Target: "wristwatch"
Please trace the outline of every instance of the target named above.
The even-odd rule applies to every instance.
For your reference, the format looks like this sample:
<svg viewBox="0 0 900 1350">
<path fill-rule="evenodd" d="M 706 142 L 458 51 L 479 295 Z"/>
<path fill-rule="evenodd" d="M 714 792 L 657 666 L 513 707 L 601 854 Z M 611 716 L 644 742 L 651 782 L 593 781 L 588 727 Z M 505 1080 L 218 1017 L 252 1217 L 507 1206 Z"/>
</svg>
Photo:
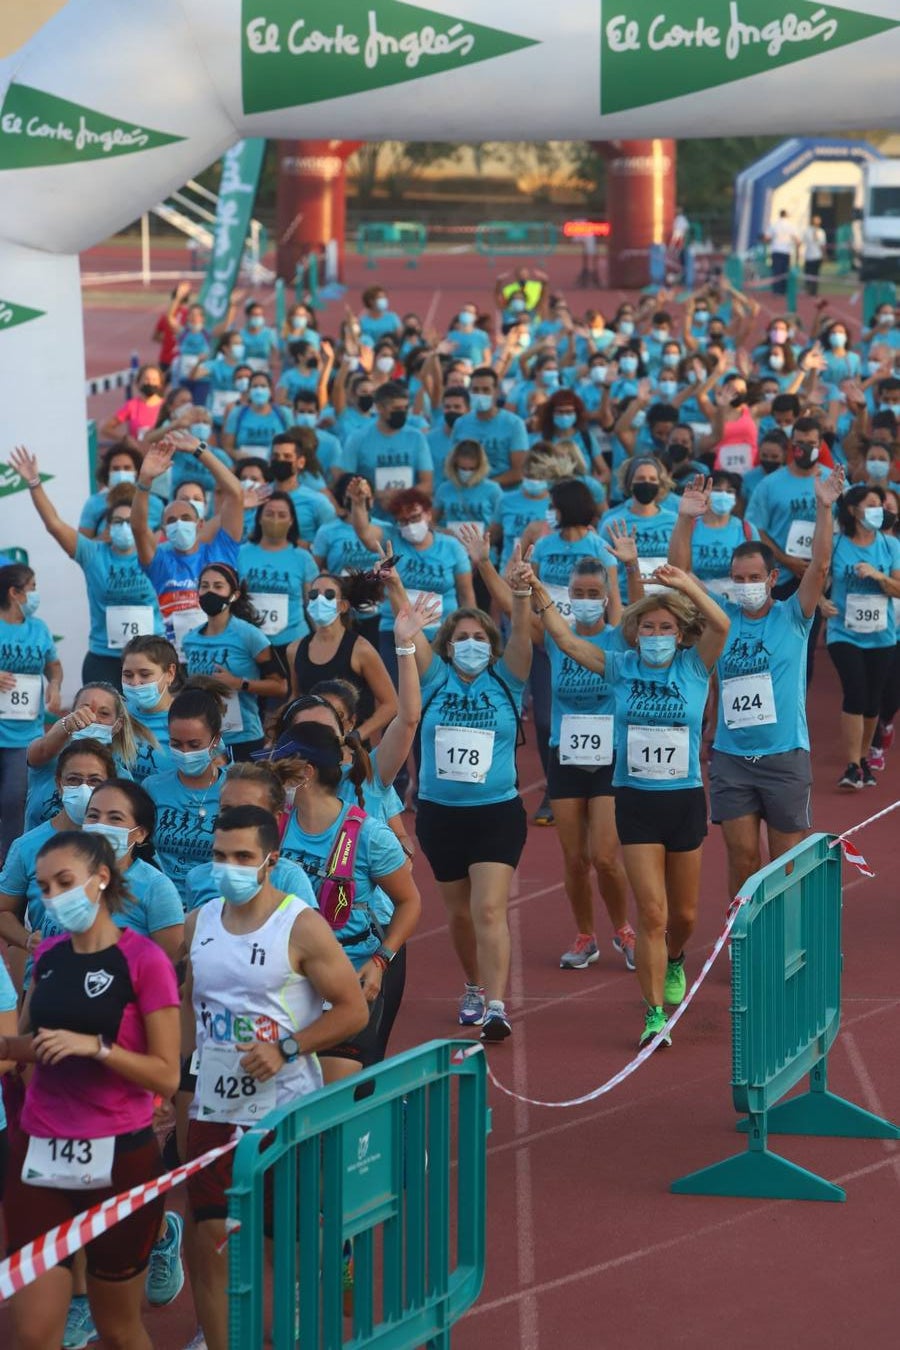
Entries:
<svg viewBox="0 0 900 1350">
<path fill-rule="evenodd" d="M 200 441 L 200 442 L 193 452 L 194 457 L 199 460 L 208 448 L 208 444 L 204 441 Z"/>
<path fill-rule="evenodd" d="M 374 955 L 379 957 L 389 965 L 396 957 L 397 953 L 382 943 L 376 951 Z"/>
<path fill-rule="evenodd" d="M 112 1046 L 110 1042 L 101 1035 L 97 1034 L 98 1048 L 93 1058 L 102 1061 L 108 1058 L 111 1052 Z"/>
<path fill-rule="evenodd" d="M 242 692 L 249 693 L 250 689 L 249 679 L 242 679 L 240 688 Z"/>
<path fill-rule="evenodd" d="M 301 1054 L 301 1050 L 298 1041 L 292 1036 L 288 1036 L 278 1041 L 278 1047 L 282 1056 L 287 1063 L 291 1063 L 297 1060 Z"/>
</svg>

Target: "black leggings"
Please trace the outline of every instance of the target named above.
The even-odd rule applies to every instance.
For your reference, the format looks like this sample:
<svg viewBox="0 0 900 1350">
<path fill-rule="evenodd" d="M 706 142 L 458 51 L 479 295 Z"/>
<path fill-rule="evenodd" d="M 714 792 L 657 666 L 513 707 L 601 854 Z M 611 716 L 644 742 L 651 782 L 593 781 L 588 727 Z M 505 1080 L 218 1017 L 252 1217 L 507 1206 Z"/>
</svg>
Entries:
<svg viewBox="0 0 900 1350">
<path fill-rule="evenodd" d="M 890 672 L 895 650 L 894 646 L 866 648 L 847 642 L 828 643 L 828 651 L 840 678 L 843 694 L 842 709 L 844 713 L 874 719 L 880 715 L 884 690 Z"/>
</svg>

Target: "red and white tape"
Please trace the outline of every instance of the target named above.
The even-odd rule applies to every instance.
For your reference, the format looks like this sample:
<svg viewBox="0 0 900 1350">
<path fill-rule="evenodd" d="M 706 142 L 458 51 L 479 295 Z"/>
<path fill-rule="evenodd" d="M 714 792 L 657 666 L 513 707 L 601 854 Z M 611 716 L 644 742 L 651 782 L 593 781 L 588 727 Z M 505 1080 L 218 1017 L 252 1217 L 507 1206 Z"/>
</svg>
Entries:
<svg viewBox="0 0 900 1350">
<path fill-rule="evenodd" d="M 875 873 L 856 846 L 847 842 L 851 836 L 856 834 L 868 826 L 887 816 L 900 807 L 900 798 L 880 811 L 847 830 L 833 840 L 830 847 L 840 846 L 844 857 L 860 871 L 863 876 L 874 877 Z"/>
<path fill-rule="evenodd" d="M 52 1268 L 116 1224 L 234 1149 L 242 1135 L 240 1130 L 228 1143 L 217 1147 L 149 1182 L 141 1184 L 88 1209 L 39 1237 L 0 1263 L 0 1302 L 7 1300 Z"/>
</svg>

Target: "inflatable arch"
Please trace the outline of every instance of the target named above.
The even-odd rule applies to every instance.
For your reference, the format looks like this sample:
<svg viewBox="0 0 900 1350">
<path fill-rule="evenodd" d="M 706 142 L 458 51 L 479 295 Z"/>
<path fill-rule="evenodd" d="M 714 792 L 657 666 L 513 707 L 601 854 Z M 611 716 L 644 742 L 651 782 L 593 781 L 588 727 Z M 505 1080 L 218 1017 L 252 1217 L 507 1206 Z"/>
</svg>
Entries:
<svg viewBox="0 0 900 1350">
<path fill-rule="evenodd" d="M 646 137 L 860 129 L 873 124 L 900 126 L 895 84 L 900 58 L 900 6 L 896 0 L 865 0 L 851 7 L 794 0 L 573 0 L 554 6 L 519 0 L 280 0 L 4 0 L 0 9 L 0 395 L 4 433 L 0 464 L 17 441 L 31 445 L 54 480 L 53 495 L 71 520 L 86 494 L 84 364 L 78 253 L 130 222 L 245 135 L 465 140 Z M 45 598 L 43 612 L 58 634 L 84 634 L 81 589 L 37 530 L 14 475 L 0 466 L 0 544 L 16 544 L 27 530 Z"/>
</svg>

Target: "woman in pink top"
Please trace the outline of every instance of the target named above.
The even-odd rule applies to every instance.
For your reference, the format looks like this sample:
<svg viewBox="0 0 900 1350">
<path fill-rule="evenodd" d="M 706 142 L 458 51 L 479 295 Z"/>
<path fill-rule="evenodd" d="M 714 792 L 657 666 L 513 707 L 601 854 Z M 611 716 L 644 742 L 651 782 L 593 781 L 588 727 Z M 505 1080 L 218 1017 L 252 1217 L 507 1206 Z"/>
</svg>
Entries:
<svg viewBox="0 0 900 1350">
<path fill-rule="evenodd" d="M 717 391 L 711 417 L 712 430 L 711 439 L 715 447 L 715 469 L 743 475 L 756 465 L 758 460 L 758 430 L 756 420 L 749 406 L 747 382 L 742 375 L 734 374 L 724 380 Z"/>
<path fill-rule="evenodd" d="M 18 1037 L 0 1038 L 0 1058 L 35 1063 L 19 1122 L 10 1124 L 9 1162 L 3 1200 L 8 1249 L 11 1253 L 87 1208 L 164 1172 L 152 1125 L 154 1094 L 172 1097 L 179 1083 L 179 998 L 174 968 L 157 944 L 115 924 L 111 915 L 123 905 L 125 890 L 111 845 L 103 835 L 67 831 L 50 838 L 37 855 L 36 872 L 44 903 L 66 935 L 49 939 L 39 947 Z M 101 1338 L 106 1344 L 151 1348 L 141 1320 L 142 1278 L 164 1214 L 161 1197 L 86 1244 L 89 1304 Z M 38 1277 L 10 1301 L 20 1350 L 40 1350 L 61 1344 L 72 1290 L 71 1257 Z"/>
<path fill-rule="evenodd" d="M 106 438 L 122 442 L 132 448 L 137 448 L 147 431 L 156 426 L 163 397 L 163 376 L 159 367 L 149 364 L 140 368 L 137 375 L 137 385 L 138 395 L 129 399 L 118 411 L 106 420 L 101 428 L 101 435 Z"/>
</svg>

